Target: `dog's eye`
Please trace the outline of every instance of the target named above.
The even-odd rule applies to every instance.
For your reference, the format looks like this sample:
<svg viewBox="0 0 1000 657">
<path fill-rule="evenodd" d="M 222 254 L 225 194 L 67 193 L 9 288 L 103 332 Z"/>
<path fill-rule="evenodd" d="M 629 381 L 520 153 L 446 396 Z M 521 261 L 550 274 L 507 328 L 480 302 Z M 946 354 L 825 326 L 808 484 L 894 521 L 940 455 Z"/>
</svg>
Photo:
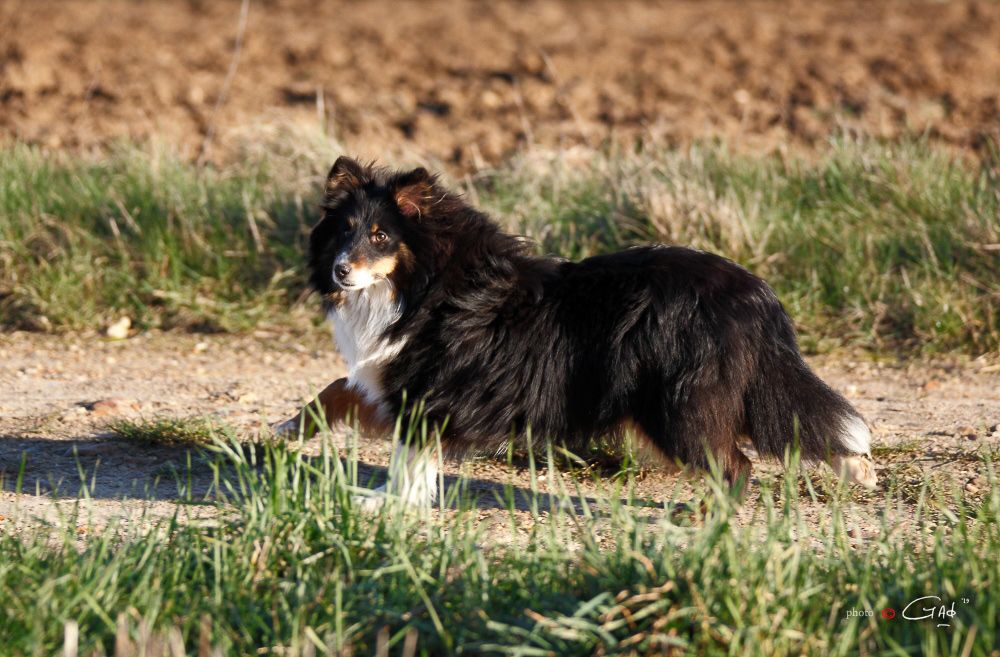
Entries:
<svg viewBox="0 0 1000 657">
<path fill-rule="evenodd" d="M 377 231 L 371 235 L 371 241 L 376 244 L 380 244 L 385 242 L 388 240 L 388 236 L 385 232 L 381 231 Z"/>
</svg>

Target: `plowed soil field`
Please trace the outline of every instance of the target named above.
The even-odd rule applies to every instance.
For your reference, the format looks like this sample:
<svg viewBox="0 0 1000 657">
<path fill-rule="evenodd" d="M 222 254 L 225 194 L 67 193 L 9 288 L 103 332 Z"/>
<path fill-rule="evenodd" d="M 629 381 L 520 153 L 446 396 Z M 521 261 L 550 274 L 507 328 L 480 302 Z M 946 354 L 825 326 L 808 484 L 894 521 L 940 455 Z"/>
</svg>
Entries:
<svg viewBox="0 0 1000 657">
<path fill-rule="evenodd" d="M 3 0 L 0 4 L 0 138 L 18 138 L 52 147 L 92 147 L 120 138 L 158 138 L 179 146 L 190 157 L 225 158 L 231 134 L 258 124 L 291 121 L 318 124 L 360 154 L 384 157 L 389 151 L 417 153 L 468 170 L 494 162 L 518 148 L 655 137 L 672 144 L 717 137 L 739 150 L 813 149 L 834 133 L 857 131 L 881 137 L 918 134 L 973 153 L 1000 136 L 1000 2 L 564 2 L 545 0 L 506 3 L 439 1 L 429 2 L 253 0 L 243 16 L 240 2 L 196 0 L 165 2 Z"/>
</svg>

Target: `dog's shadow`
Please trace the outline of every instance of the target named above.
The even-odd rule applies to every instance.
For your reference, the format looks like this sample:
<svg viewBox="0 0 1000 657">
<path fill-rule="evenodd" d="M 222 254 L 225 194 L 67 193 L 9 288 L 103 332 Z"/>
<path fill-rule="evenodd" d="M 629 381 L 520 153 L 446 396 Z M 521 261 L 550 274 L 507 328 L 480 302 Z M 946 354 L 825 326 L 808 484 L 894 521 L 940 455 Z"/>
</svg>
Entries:
<svg viewBox="0 0 1000 657">
<path fill-rule="evenodd" d="M 93 500 L 139 500 L 184 503 L 211 503 L 219 485 L 234 491 L 238 486 L 225 486 L 236 476 L 231 463 L 224 457 L 201 448 L 189 446 L 164 446 L 134 443 L 119 438 L 99 436 L 67 440 L 60 440 L 0 434 L 0 491 L 63 500 L 85 496 Z M 549 510 L 554 505 L 580 513 L 602 514 L 596 510 L 607 505 L 609 499 L 569 492 L 551 495 L 525 486 L 489 479 L 445 474 L 443 499 L 451 506 L 471 506 L 486 510 L 514 509 L 518 511 Z M 388 477 L 388 467 L 358 460 L 357 465 L 357 486 L 374 488 L 385 483 Z M 266 450 L 258 444 L 241 444 L 244 458 L 260 467 L 266 457 Z M 620 504 L 638 507 L 663 507 L 661 503 L 638 499 L 618 499 Z M 310 465 L 319 466 L 322 457 L 303 454 L 302 458 Z M 342 456 L 341 461 L 346 470 L 351 465 Z"/>
</svg>

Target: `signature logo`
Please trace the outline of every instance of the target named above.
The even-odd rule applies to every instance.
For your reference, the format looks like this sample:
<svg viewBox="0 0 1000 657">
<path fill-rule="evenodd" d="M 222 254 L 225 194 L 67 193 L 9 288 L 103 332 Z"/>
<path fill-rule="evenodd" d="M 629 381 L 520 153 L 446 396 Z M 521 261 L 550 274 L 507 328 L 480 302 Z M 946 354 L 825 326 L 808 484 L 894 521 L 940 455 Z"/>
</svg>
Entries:
<svg viewBox="0 0 1000 657">
<path fill-rule="evenodd" d="M 939 596 L 925 596 L 912 600 L 902 611 L 902 618 L 913 621 L 933 619 L 938 619 L 937 627 L 950 627 L 950 619 L 956 616 L 955 601 L 945 604 Z M 969 598 L 961 598 L 963 604 L 969 604 Z"/>
<path fill-rule="evenodd" d="M 935 620 L 938 627 L 951 627 L 951 619 L 957 616 L 956 604 L 968 605 L 972 601 L 968 598 L 960 598 L 956 601 L 946 602 L 939 596 L 931 595 L 917 598 L 908 603 L 898 615 L 904 620 L 911 621 L 918 621 Z M 872 609 L 847 609 L 845 613 L 845 619 L 856 618 L 869 618 L 878 615 L 885 621 L 891 621 L 897 617 L 897 610 L 891 607 L 887 607 L 880 610 L 876 615 Z"/>
</svg>

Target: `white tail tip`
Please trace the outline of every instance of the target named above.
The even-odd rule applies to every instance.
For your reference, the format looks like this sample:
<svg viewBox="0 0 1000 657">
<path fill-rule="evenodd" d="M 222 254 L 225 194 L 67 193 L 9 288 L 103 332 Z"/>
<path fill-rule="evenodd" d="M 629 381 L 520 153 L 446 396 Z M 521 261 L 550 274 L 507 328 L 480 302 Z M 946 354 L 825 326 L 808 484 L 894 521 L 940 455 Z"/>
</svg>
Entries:
<svg viewBox="0 0 1000 657">
<path fill-rule="evenodd" d="M 862 455 L 866 455 L 870 454 L 871 446 L 871 434 L 867 426 L 862 418 L 857 416 L 852 416 L 845 419 L 842 426 L 840 438 L 841 445 L 851 452 Z"/>
</svg>

